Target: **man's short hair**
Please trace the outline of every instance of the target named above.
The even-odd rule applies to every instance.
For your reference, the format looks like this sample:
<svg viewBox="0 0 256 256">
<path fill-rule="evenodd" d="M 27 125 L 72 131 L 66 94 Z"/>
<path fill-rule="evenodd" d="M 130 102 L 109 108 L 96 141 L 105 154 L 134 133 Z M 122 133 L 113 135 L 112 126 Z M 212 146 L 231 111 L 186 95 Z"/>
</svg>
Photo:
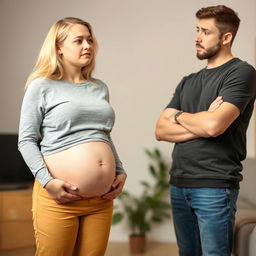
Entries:
<svg viewBox="0 0 256 256">
<path fill-rule="evenodd" d="M 236 35 L 238 28 L 239 28 L 240 20 L 236 12 L 230 8 L 225 6 L 226 5 L 218 5 L 216 6 L 212 6 L 199 9 L 196 13 L 196 18 L 201 19 L 213 18 L 215 21 L 216 26 L 219 30 L 221 35 L 222 35 L 228 32 L 231 32 L 233 37 L 232 38 L 231 45 Z"/>
</svg>

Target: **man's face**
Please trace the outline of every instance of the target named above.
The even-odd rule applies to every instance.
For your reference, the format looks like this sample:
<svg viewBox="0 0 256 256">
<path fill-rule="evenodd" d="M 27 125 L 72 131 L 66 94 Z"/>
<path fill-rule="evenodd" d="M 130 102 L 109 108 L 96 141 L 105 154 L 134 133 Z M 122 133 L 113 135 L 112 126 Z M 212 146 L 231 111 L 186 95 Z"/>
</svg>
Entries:
<svg viewBox="0 0 256 256">
<path fill-rule="evenodd" d="M 210 18 L 208 19 L 200 19 L 196 28 L 197 28 L 197 35 L 195 39 L 196 44 L 197 56 L 200 60 L 206 59 L 210 59 L 217 56 L 221 49 L 222 45 L 221 36 L 219 31 L 215 24 L 214 19 Z"/>
</svg>

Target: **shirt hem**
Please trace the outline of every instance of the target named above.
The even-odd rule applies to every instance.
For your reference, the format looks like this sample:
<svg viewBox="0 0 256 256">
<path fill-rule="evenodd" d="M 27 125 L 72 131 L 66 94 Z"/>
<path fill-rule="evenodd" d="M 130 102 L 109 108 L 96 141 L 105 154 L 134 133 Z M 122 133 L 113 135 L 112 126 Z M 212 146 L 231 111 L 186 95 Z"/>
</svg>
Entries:
<svg viewBox="0 0 256 256">
<path fill-rule="evenodd" d="M 95 139 L 87 139 L 77 142 L 76 142 L 69 144 L 57 149 L 48 151 L 49 150 L 45 151 L 42 149 L 41 148 L 41 152 L 43 156 L 47 156 L 51 155 L 55 153 L 57 153 L 72 147 L 83 143 L 92 142 L 103 142 L 107 144 L 108 144 L 108 141 L 105 140 L 101 138 L 96 138 L 98 139 L 93 138 Z"/>
<path fill-rule="evenodd" d="M 222 179 L 211 179 L 201 178 L 195 179 L 187 178 L 183 178 L 171 176 L 169 182 L 170 184 L 178 187 L 189 188 L 198 188 L 202 187 L 219 188 L 226 188 L 239 189 L 239 181 L 234 181 Z"/>
</svg>

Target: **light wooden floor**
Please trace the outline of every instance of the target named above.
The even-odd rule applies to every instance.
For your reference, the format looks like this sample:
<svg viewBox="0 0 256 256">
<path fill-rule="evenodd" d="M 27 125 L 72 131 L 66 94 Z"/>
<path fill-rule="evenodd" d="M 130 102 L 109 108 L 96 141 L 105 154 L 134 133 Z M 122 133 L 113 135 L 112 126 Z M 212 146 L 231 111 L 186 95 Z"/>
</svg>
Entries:
<svg viewBox="0 0 256 256">
<path fill-rule="evenodd" d="M 147 246 L 146 252 L 142 254 L 131 254 L 129 250 L 129 246 L 128 243 L 122 242 L 110 242 L 107 249 L 105 256 L 136 256 L 134 255 L 141 256 L 163 256 L 161 255 L 170 256 L 178 256 L 178 253 L 176 244 L 172 243 L 148 243 Z M 0 256 L 34 256 L 34 249 L 32 248 L 24 248 L 26 249 L 7 251 L 0 251 Z"/>
<path fill-rule="evenodd" d="M 119 242 L 112 243 L 114 242 L 110 243 L 109 244 L 105 256 L 136 256 L 134 255 L 143 256 L 164 256 L 162 255 L 169 256 L 178 256 L 178 252 L 177 245 L 174 243 L 152 243 L 152 242 L 147 244 L 146 252 L 142 254 L 134 254 L 130 253 L 129 248 L 129 243 Z"/>
</svg>

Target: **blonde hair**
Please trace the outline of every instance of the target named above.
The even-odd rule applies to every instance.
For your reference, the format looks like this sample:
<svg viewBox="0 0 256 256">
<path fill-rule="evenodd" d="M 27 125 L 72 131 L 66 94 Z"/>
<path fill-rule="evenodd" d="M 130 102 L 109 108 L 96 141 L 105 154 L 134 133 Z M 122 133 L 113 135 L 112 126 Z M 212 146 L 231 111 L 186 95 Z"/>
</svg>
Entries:
<svg viewBox="0 0 256 256">
<path fill-rule="evenodd" d="M 72 25 L 77 24 L 85 25 L 88 29 L 92 38 L 92 61 L 87 66 L 83 67 L 82 72 L 85 79 L 90 80 L 92 77 L 92 73 L 95 67 L 95 57 L 98 46 L 95 36 L 89 23 L 78 18 L 70 17 L 66 17 L 53 24 L 48 33 L 44 41 L 42 46 L 36 63 L 31 73 L 28 77 L 25 87 L 26 88 L 31 81 L 39 77 L 51 80 L 61 80 L 64 74 L 64 70 L 61 57 L 57 54 L 57 45 L 61 44 L 66 38 Z"/>
</svg>

